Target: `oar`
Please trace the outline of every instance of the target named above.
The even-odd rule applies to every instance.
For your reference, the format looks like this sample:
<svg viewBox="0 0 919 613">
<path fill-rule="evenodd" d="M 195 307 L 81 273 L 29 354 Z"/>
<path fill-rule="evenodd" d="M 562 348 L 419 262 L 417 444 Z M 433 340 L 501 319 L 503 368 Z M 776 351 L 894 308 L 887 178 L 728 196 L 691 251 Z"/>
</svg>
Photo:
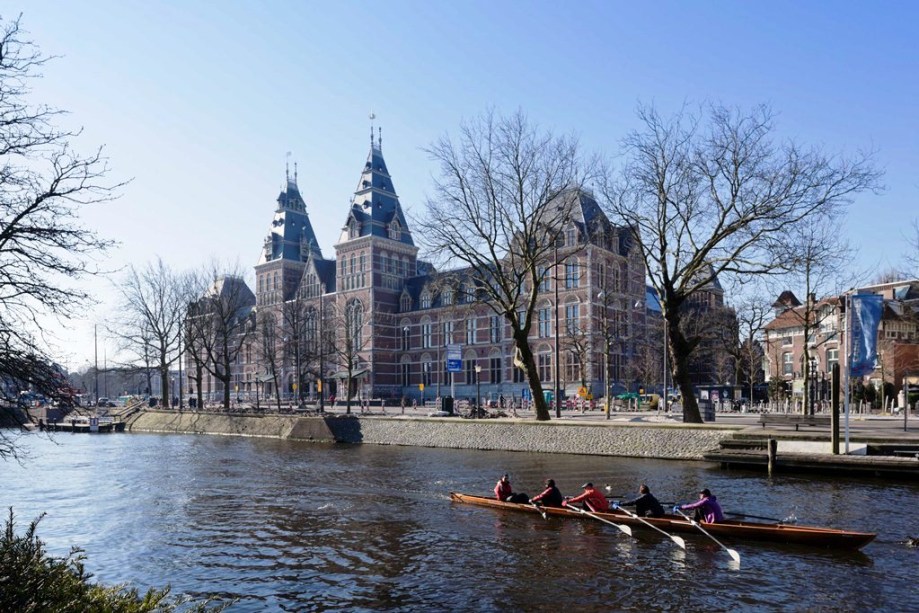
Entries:
<svg viewBox="0 0 919 613">
<path fill-rule="evenodd" d="M 632 531 L 630 527 L 625 525 L 615 523 L 598 516 L 595 514 L 572 505 L 566 505 L 565 508 L 577 512 L 577 513 L 586 515 L 615 527 L 631 537 L 632 535 Z"/>
<path fill-rule="evenodd" d="M 673 509 L 701 531 L 724 549 L 730 556 L 733 559 L 738 563 L 741 561 L 740 554 L 735 550 L 729 548 L 719 541 L 707 531 L 696 521 L 685 514 L 678 508 Z"/>
<path fill-rule="evenodd" d="M 725 512 L 726 515 L 730 515 L 735 517 L 750 518 L 763 520 L 781 524 L 788 523 L 794 523 L 792 522 L 788 522 L 785 520 L 775 518 L 753 515 L 748 514 L 744 513 L 734 512 Z"/>
<path fill-rule="evenodd" d="M 636 519 L 637 519 L 651 528 L 670 538 L 676 545 L 685 550 L 685 540 L 678 536 L 672 535 L 668 533 L 641 517 L 620 506 L 615 507 L 623 512 Z"/>
<path fill-rule="evenodd" d="M 537 510 L 542 516 L 544 520 L 548 519 L 546 512 L 538 505 L 536 503 L 530 502 L 529 504 Z"/>
</svg>

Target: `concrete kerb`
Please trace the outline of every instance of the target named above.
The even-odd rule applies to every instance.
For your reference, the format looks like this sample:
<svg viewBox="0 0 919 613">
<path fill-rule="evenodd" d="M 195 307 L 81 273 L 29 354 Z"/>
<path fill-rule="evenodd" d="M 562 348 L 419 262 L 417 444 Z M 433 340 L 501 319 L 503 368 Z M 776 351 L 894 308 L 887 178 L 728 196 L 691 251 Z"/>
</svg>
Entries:
<svg viewBox="0 0 919 613">
<path fill-rule="evenodd" d="M 154 432 L 257 436 L 315 441 L 469 449 L 639 457 L 670 459 L 701 459 L 704 453 L 717 446 L 720 440 L 739 428 L 732 426 L 701 424 L 610 422 L 581 422 L 558 420 L 543 422 L 521 419 L 490 419 L 474 420 L 433 417 L 334 416 L 306 417 L 279 415 L 231 415 L 215 413 L 178 413 L 163 411 L 144 411 L 128 428 L 133 432 Z"/>
</svg>

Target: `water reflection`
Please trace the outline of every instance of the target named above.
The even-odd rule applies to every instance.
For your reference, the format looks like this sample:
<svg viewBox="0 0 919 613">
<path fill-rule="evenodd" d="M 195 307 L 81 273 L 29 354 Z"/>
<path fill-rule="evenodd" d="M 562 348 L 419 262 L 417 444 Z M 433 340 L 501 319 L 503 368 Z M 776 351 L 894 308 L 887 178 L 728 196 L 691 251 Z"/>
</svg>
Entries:
<svg viewBox="0 0 919 613">
<path fill-rule="evenodd" d="M 132 435 L 99 437 L 72 435 L 58 437 L 57 445 L 37 436 L 28 439 L 33 459 L 24 467 L 6 464 L 0 476 L 4 506 L 12 505 L 23 521 L 48 511 L 38 532 L 59 555 L 75 544 L 88 550 L 90 571 L 105 582 L 132 582 L 142 587 L 171 583 L 178 592 L 224 594 L 238 599 L 233 611 L 432 610 L 438 611 L 555 610 L 560 603 L 616 610 L 725 610 L 918 609 L 919 601 L 911 588 L 915 552 L 901 543 L 916 530 L 904 510 L 916 506 L 918 486 L 866 480 L 854 481 L 723 472 L 704 464 L 629 459 L 364 446 L 334 446 L 239 438 Z M 572 494 L 587 478 L 627 494 L 646 481 L 661 500 L 687 501 L 702 487 L 711 487 L 727 510 L 777 518 L 797 514 L 800 522 L 882 532 L 863 553 L 826 551 L 778 544 L 724 542 L 741 553 L 742 567 L 734 565 L 723 549 L 703 535 L 685 535 L 686 551 L 654 531 L 636 529 L 634 539 L 596 520 L 548 518 L 450 503 L 449 491 L 488 492 L 503 472 L 509 472 L 517 489 L 533 491 L 548 477 L 554 478 L 564 493 Z"/>
</svg>

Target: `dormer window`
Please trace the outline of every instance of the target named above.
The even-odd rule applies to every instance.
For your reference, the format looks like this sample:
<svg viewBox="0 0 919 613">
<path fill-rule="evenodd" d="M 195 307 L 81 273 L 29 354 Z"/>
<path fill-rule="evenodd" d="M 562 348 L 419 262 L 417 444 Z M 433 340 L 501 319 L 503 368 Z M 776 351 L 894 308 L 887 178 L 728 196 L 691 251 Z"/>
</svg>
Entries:
<svg viewBox="0 0 919 613">
<path fill-rule="evenodd" d="M 393 221 L 389 226 L 388 233 L 390 239 L 395 240 L 401 240 L 401 229 L 398 221 Z"/>
<path fill-rule="evenodd" d="M 348 235 L 351 240 L 358 237 L 360 233 L 360 225 L 355 219 L 351 219 L 348 224 Z"/>
<path fill-rule="evenodd" d="M 403 294 L 400 305 L 402 312 L 406 312 L 411 310 L 411 298 L 407 294 Z"/>
<path fill-rule="evenodd" d="M 571 227 L 566 230 L 566 244 L 569 246 L 575 246 L 577 243 L 577 232 L 575 228 Z"/>
<path fill-rule="evenodd" d="M 443 306 L 449 306 L 453 305 L 454 299 L 454 294 L 453 289 L 448 287 L 444 289 L 441 295 L 441 302 Z"/>
<path fill-rule="evenodd" d="M 421 308 L 426 309 L 431 308 L 431 296 L 430 292 L 424 291 L 421 296 Z"/>
</svg>

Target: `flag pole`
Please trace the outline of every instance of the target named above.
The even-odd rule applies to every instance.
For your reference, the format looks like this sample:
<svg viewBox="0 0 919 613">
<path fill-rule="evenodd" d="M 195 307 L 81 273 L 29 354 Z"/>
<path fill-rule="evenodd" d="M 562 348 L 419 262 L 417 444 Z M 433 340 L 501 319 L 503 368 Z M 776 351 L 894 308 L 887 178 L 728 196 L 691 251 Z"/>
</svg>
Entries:
<svg viewBox="0 0 919 613">
<path fill-rule="evenodd" d="M 844 333 L 846 364 L 845 365 L 845 397 L 844 406 L 845 426 L 844 430 L 845 450 L 845 454 L 849 455 L 849 425 L 850 403 L 850 376 L 851 354 L 851 333 L 850 318 L 851 314 L 850 303 L 850 293 L 846 291 L 845 298 L 845 306 Z"/>
</svg>

